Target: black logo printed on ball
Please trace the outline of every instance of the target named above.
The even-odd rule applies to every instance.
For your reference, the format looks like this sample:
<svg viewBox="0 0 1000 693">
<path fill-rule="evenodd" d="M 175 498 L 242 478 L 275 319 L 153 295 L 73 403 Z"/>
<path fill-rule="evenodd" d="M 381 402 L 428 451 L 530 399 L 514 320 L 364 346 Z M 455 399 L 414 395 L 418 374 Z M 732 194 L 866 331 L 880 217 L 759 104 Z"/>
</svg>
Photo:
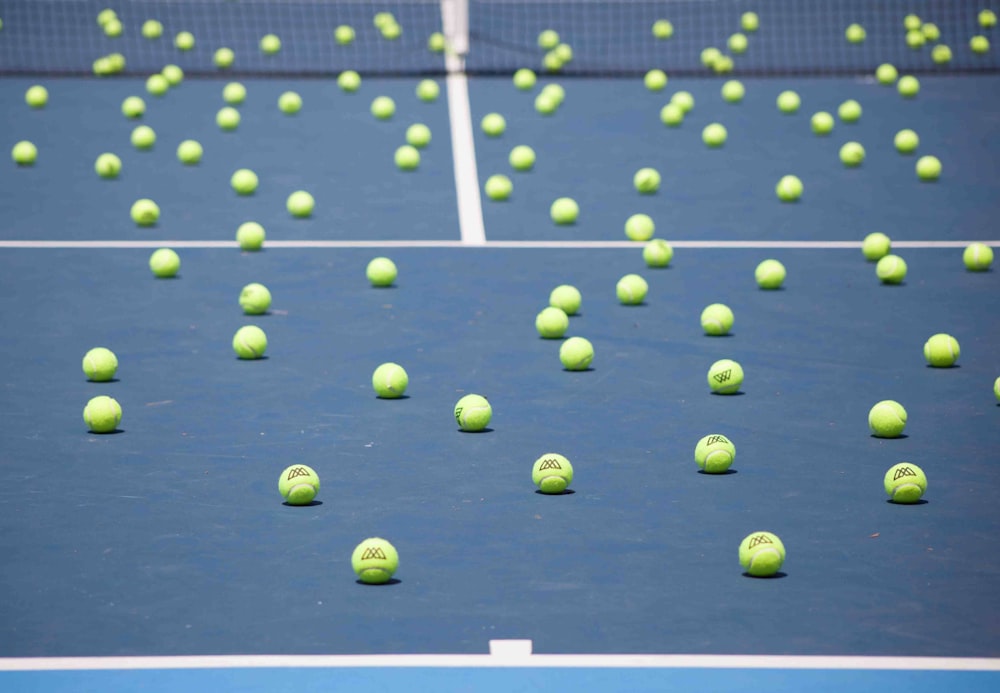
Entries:
<svg viewBox="0 0 1000 693">
<path fill-rule="evenodd" d="M 901 478 L 910 476 L 915 477 L 917 476 L 915 472 L 909 467 L 900 467 L 894 472 L 893 481 L 898 480 Z"/>
<path fill-rule="evenodd" d="M 539 467 L 539 471 L 543 470 L 552 469 L 562 469 L 562 468 L 557 459 L 551 458 L 546 458 Z"/>
<path fill-rule="evenodd" d="M 366 549 L 361 556 L 361 560 L 367 560 L 378 559 L 385 560 L 386 556 L 381 547 L 372 547 Z"/>
<path fill-rule="evenodd" d="M 294 467 L 290 469 L 287 478 L 289 480 L 296 478 L 300 476 L 309 476 L 310 474 L 308 470 L 304 467 L 298 466 L 300 467 Z"/>
<path fill-rule="evenodd" d="M 718 443 L 730 443 L 724 436 L 720 435 L 711 435 L 706 441 L 706 445 L 712 445 Z"/>
<path fill-rule="evenodd" d="M 714 381 L 721 383 L 730 380 L 731 368 L 724 371 L 716 374 L 712 377 L 716 380 Z"/>
<path fill-rule="evenodd" d="M 756 535 L 749 543 L 748 548 L 752 549 L 761 544 L 773 544 L 772 540 L 766 535 Z"/>
</svg>

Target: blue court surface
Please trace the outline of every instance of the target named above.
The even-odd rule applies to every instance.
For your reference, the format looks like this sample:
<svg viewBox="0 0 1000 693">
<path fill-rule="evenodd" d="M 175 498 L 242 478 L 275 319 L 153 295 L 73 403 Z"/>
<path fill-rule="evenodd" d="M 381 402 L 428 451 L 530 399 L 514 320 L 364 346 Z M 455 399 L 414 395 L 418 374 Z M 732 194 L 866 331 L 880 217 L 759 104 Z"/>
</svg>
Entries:
<svg viewBox="0 0 1000 693">
<path fill-rule="evenodd" d="M 915 3 L 955 47 L 950 68 L 895 45 L 907 2 L 878 13 L 847 2 L 803 54 L 810 69 L 781 71 L 789 20 L 767 22 L 781 2 L 651 3 L 472 2 L 469 71 L 425 50 L 426 35 L 442 27 L 438 2 L 389 3 L 408 32 L 395 49 L 370 32 L 377 3 L 150 3 L 167 25 L 162 47 L 137 35 L 147 11 L 124 3 L 125 37 L 111 45 L 93 20 L 103 3 L 0 4 L 0 143 L 31 140 L 39 151 L 34 165 L 0 164 L 0 291 L 3 295 L 0 460 L 0 691 L 316 691 L 378 688 L 421 691 L 1000 691 L 1000 393 L 1000 272 L 967 270 L 962 252 L 972 241 L 1000 249 L 1000 79 L 994 46 L 980 59 L 965 44 L 978 27 L 979 4 Z M 600 30 L 650 23 L 674 7 L 679 41 L 662 57 L 679 65 L 664 91 L 651 92 L 637 70 L 658 48 L 646 38 L 601 64 Z M 590 339 L 596 353 L 590 369 L 564 370 L 557 339 L 540 339 L 533 320 L 558 284 L 577 286 L 584 299 L 566 334 Z M 538 67 L 534 36 L 548 25 L 579 33 L 580 64 L 523 92 L 511 84 L 509 62 Z M 760 11 L 760 36 L 730 76 L 698 71 L 704 40 L 722 44 L 750 8 Z M 363 585 L 351 569 L 351 551 L 372 535 L 390 539 L 401 558 L 391 584 Z M 356 23 L 361 90 L 346 94 L 335 82 L 342 65 L 309 27 Z M 741 539 L 762 529 L 780 535 L 788 556 L 775 577 L 751 578 L 737 560 Z M 225 73 L 213 68 L 211 47 L 228 40 L 252 53 L 262 26 L 285 28 L 283 52 Z M 873 231 L 885 232 L 909 269 L 902 284 L 882 284 L 860 244 Z M 668 268 L 648 266 L 624 221 L 646 213 L 675 251 Z M 555 451 L 571 459 L 576 473 L 568 493 L 546 496 L 531 483 L 534 460 Z M 290 464 L 310 465 L 323 481 L 315 503 L 300 508 L 282 502 L 277 479 Z M 922 467 L 929 487 L 916 505 L 889 502 L 882 475 L 900 461 Z M 87 17 L 88 31 L 45 56 L 30 48 L 44 5 L 60 27 Z M 693 449 L 708 434 L 725 434 L 738 450 L 729 474 L 699 473 Z M 906 432 L 892 439 L 872 436 L 867 411 L 888 398 L 907 408 Z M 469 392 L 487 396 L 494 414 L 484 432 L 460 432 L 452 409 Z M 124 415 L 112 434 L 91 433 L 80 412 L 97 394 L 115 397 Z M 884 54 L 919 76 L 920 94 L 909 100 L 872 77 Z M 371 373 L 384 361 L 402 364 L 410 376 L 405 398 L 376 398 Z M 393 154 L 416 121 L 433 132 L 416 171 L 398 170 Z M 747 376 L 735 396 L 712 394 L 706 372 L 719 359 L 738 360 Z M 146 93 L 147 66 L 177 60 L 191 74 L 160 98 Z M 863 106 L 861 119 L 817 137 L 809 119 L 852 98 Z M 96 345 L 113 349 L 120 364 L 112 382 L 88 382 L 80 359 Z M 267 332 L 266 358 L 238 360 L 231 345 L 235 330 L 250 323 Z M 247 86 L 238 129 L 225 133 L 214 122 L 229 81 Z M 137 56 L 122 76 L 89 77 L 89 60 L 117 45 Z M 953 335 L 962 349 L 952 368 L 930 367 L 922 346 L 936 332 Z M 845 17 L 868 17 L 867 53 L 839 55 Z M 730 306 L 736 322 L 727 336 L 706 336 L 699 316 L 713 302 Z M 267 285 L 274 301 L 264 315 L 244 315 L 237 298 L 251 281 Z M 169 280 L 151 275 L 148 255 L 162 246 L 180 254 L 180 273 Z M 679 128 L 660 123 L 660 109 L 680 90 L 696 103 Z M 391 287 L 371 287 L 365 268 L 378 255 L 392 258 L 400 272 Z M 615 283 L 635 272 L 650 286 L 640 306 L 619 303 Z M 758 289 L 754 268 L 771 257 L 788 269 L 782 289 Z M 245 221 L 259 221 L 268 234 L 261 251 L 240 251 L 234 234 Z M 139 197 L 155 199 L 162 213 L 155 226 L 137 227 L 128 210 Z M 534 110 L 540 88 L 557 81 L 566 99 L 551 116 Z M 580 203 L 576 224 L 553 224 L 548 206 L 565 195 Z M 261 183 L 253 195 L 236 195 L 229 178 L 239 167 L 254 169 Z M 316 197 L 312 216 L 293 219 L 284 202 L 297 189 Z M 641 167 L 657 168 L 663 180 L 656 194 L 638 194 L 632 176 Z M 206 39 L 192 55 L 176 52 L 169 37 L 187 26 Z M 801 201 L 779 202 L 774 184 L 788 173 L 804 181 Z M 493 173 L 511 177 L 511 199 L 491 201 L 482 186 Z M 184 139 L 197 139 L 206 152 L 198 166 L 181 165 L 175 148 Z M 538 153 L 532 171 L 512 171 L 507 154 L 518 144 Z M 107 151 L 123 160 L 116 180 L 96 176 L 93 161 Z M 918 180 L 915 160 L 930 153 L 943 162 L 939 180 Z M 837 152 L 849 140 L 866 148 L 862 166 L 844 167 Z M 897 153 L 892 138 L 905 127 L 921 137 L 915 154 Z M 141 123 L 157 132 L 152 150 L 134 149 L 129 134 Z M 709 149 L 700 136 L 710 122 L 726 125 L 726 145 Z M 119 109 L 130 94 L 144 97 L 148 112 L 132 122 Z M 736 77 L 747 89 L 741 104 L 722 100 L 721 83 Z M 368 111 L 381 94 L 395 99 L 396 114 L 383 122 Z M 784 89 L 799 93 L 803 108 L 785 115 L 774 104 Z M 486 136 L 479 121 L 494 111 L 507 119 L 502 136 Z M 284 115 L 276 102 L 289 89 L 304 99 L 301 113 Z M 50 92 L 45 108 L 28 108 L 24 91 L 39 83 Z M 424 103 L 414 93 L 422 78 L 440 85 L 440 98 Z"/>
</svg>

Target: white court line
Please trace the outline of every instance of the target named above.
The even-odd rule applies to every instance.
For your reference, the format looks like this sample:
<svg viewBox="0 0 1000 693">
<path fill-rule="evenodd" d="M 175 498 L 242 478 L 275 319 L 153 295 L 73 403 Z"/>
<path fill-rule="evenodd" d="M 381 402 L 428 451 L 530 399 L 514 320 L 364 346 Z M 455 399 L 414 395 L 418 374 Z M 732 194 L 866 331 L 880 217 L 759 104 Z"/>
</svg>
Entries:
<svg viewBox="0 0 1000 693">
<path fill-rule="evenodd" d="M 407 667 L 430 668 L 640 668 L 689 669 L 880 670 L 929 671 L 971 671 L 1000 672 L 1000 659 L 992 658 L 745 655 L 536 655 L 519 656 L 471 655 L 223 655 L 156 657 L 0 658 L 0 671 L 131 670 L 174 669 L 299 668 L 392 668 Z"/>
</svg>

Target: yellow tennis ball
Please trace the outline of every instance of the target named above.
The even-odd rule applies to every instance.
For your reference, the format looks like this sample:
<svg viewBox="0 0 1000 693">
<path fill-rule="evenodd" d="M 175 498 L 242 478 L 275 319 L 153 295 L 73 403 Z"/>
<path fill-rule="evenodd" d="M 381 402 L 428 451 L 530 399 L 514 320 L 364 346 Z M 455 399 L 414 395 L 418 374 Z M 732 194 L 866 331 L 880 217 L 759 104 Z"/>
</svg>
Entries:
<svg viewBox="0 0 1000 693">
<path fill-rule="evenodd" d="M 661 268 L 669 266 L 673 256 L 673 248 L 666 240 L 653 238 L 643 247 L 643 259 L 649 267 Z"/>
<path fill-rule="evenodd" d="M 398 569 L 399 561 L 398 552 L 392 544 L 384 539 L 376 537 L 364 539 L 353 551 L 351 560 L 353 569 L 361 582 L 368 584 L 384 584 L 389 582 Z"/>
<path fill-rule="evenodd" d="M 89 350 L 85 355 L 82 362 L 83 370 L 89 380 L 96 382 L 105 382 L 113 380 L 117 371 L 118 363 L 116 355 L 109 349 L 102 347 L 96 347 Z"/>
<path fill-rule="evenodd" d="M 563 337 L 569 326 L 569 319 L 566 313 L 559 308 L 549 306 L 540 311 L 536 317 L 535 324 L 537 331 L 542 338 L 551 339 L 555 339 Z"/>
<path fill-rule="evenodd" d="M 311 216 L 315 207 L 315 201 L 312 195 L 308 192 L 299 190 L 291 193 L 286 201 L 286 208 L 290 215 L 296 218 L 307 218 Z"/>
<path fill-rule="evenodd" d="M 927 485 L 927 478 L 922 469 L 916 465 L 906 462 L 902 462 L 891 467 L 884 475 L 884 489 L 894 503 L 908 504 L 917 503 L 926 491 Z"/>
<path fill-rule="evenodd" d="M 263 227 L 259 223 L 250 221 L 240 225 L 237 230 L 236 239 L 241 250 L 248 251 L 255 251 L 260 249 L 264 243 L 266 235 Z"/>
<path fill-rule="evenodd" d="M 719 303 L 714 303 L 706 307 L 701 314 L 701 325 L 706 335 L 717 336 L 727 335 L 733 326 L 734 318 L 732 310 L 726 305 Z"/>
<path fill-rule="evenodd" d="M 994 258 L 994 253 L 992 248 L 984 243 L 974 242 L 967 246 L 963 252 L 963 261 L 966 268 L 971 271 L 979 272 L 988 271 L 993 262 Z"/>
<path fill-rule="evenodd" d="M 408 375 L 403 367 L 396 363 L 386 362 L 377 367 L 372 376 L 372 384 L 377 397 L 384 399 L 395 399 L 403 397 L 408 386 Z"/>
<path fill-rule="evenodd" d="M 454 417 L 461 430 L 469 432 L 478 432 L 486 429 L 492 417 L 492 407 L 485 397 L 475 394 L 471 394 L 461 397 L 454 407 Z"/>
<path fill-rule="evenodd" d="M 888 438 L 896 438 L 902 435 L 907 423 L 907 412 L 898 402 L 891 400 L 884 400 L 877 403 L 871 408 L 868 418 L 870 429 L 875 437 Z"/>
<path fill-rule="evenodd" d="M 786 270 L 782 263 L 774 259 L 769 259 L 761 262 L 755 270 L 755 279 L 758 285 L 761 289 L 770 290 L 780 289 L 786 277 Z"/>
<path fill-rule="evenodd" d="M 907 272 L 907 264 L 901 257 L 891 254 L 882 257 L 878 262 L 876 266 L 876 276 L 885 284 L 901 284 L 905 279 Z"/>
<path fill-rule="evenodd" d="M 384 257 L 376 257 L 369 262 L 366 268 L 366 276 L 373 287 L 378 287 L 382 288 L 392 286 L 398 275 L 397 267 L 391 259 Z"/>
<path fill-rule="evenodd" d="M 266 335 L 262 329 L 253 325 L 248 325 L 240 328 L 235 334 L 232 342 L 234 350 L 239 358 L 248 360 L 259 359 L 263 357 L 268 345 Z"/>
<path fill-rule="evenodd" d="M 713 363 L 708 371 L 707 378 L 708 383 L 713 393 L 722 394 L 733 394 L 739 391 L 744 379 L 744 371 L 738 362 L 728 359 L 722 359 Z"/>
<path fill-rule="evenodd" d="M 532 480 L 543 494 L 562 494 L 572 482 L 574 473 L 572 465 L 568 459 L 562 455 L 555 453 L 546 453 L 535 461 L 532 470 Z"/>
<path fill-rule="evenodd" d="M 160 248 L 152 253 L 149 259 L 149 265 L 150 269 L 155 276 L 159 278 L 172 278 L 176 276 L 179 271 L 181 262 L 177 253 L 173 250 L 169 248 Z"/>
<path fill-rule="evenodd" d="M 960 355 L 960 349 L 959 344 L 953 336 L 946 334 L 940 333 L 934 335 L 928 339 L 924 346 L 924 356 L 930 366 L 942 368 L 951 367 L 956 362 Z"/>
<path fill-rule="evenodd" d="M 739 558 L 741 566 L 745 569 L 747 574 L 756 577 L 767 577 L 775 575 L 781 568 L 786 557 L 786 551 L 784 545 L 777 536 L 769 532 L 759 531 L 751 534 L 744 538 L 739 547 Z"/>
<path fill-rule="evenodd" d="M 562 284 L 551 291 L 549 299 L 549 305 L 561 309 L 569 316 L 575 315 L 579 312 L 582 301 L 582 296 L 579 290 L 572 285 Z"/>
<path fill-rule="evenodd" d="M 731 466 L 735 458 L 736 450 L 732 442 L 722 434 L 712 434 L 704 437 L 697 443 L 695 450 L 695 460 L 700 470 L 712 474 L 720 474 L 726 472 Z"/>
<path fill-rule="evenodd" d="M 620 279 L 616 286 L 616 293 L 619 301 L 624 305 L 639 305 L 643 303 L 648 293 L 648 284 L 644 278 L 637 274 L 627 274 Z"/>
<path fill-rule="evenodd" d="M 559 354 L 561 363 L 566 371 L 584 371 L 589 369 L 594 359 L 594 350 L 590 341 L 581 337 L 570 337 L 561 345 Z"/>
<path fill-rule="evenodd" d="M 627 219 L 625 225 L 625 234 L 630 240 L 637 241 L 647 241 L 651 239 L 655 232 L 655 225 L 653 219 L 649 216 L 645 214 L 634 214 Z"/>
<path fill-rule="evenodd" d="M 267 287 L 259 283 L 251 283 L 244 286 L 239 296 L 239 303 L 244 313 L 250 315 L 259 315 L 267 313 L 272 301 L 271 293 Z"/>
<path fill-rule="evenodd" d="M 122 418 L 122 410 L 118 402 L 111 397 L 101 395 L 89 400 L 83 412 L 83 419 L 93 433 L 110 433 L 116 430 Z"/>
<path fill-rule="evenodd" d="M 867 235 L 863 241 L 862 246 L 862 252 L 865 258 L 870 261 L 876 261 L 889 254 L 891 247 L 891 240 L 886 234 L 879 232 L 874 232 Z"/>
<path fill-rule="evenodd" d="M 288 467 L 280 475 L 278 488 L 280 493 L 288 505 L 298 506 L 311 504 L 320 489 L 320 480 L 318 474 L 309 466 L 302 464 L 296 464 Z"/>
</svg>

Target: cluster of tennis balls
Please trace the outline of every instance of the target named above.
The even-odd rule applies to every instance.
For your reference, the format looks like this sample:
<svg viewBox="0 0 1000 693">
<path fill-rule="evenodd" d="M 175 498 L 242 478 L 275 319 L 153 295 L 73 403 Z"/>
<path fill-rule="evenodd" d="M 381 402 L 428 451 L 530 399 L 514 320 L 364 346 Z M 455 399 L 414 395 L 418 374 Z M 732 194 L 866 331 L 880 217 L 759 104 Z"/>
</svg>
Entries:
<svg viewBox="0 0 1000 693">
<path fill-rule="evenodd" d="M 539 33 L 537 40 L 538 47 L 543 50 L 542 67 L 548 72 L 553 73 L 558 72 L 573 59 L 573 49 L 568 43 L 562 42 L 558 33 L 550 28 Z"/>
<path fill-rule="evenodd" d="M 740 31 L 731 34 L 726 41 L 726 45 L 731 55 L 727 55 L 715 46 L 710 46 L 703 49 L 700 54 L 700 61 L 703 66 L 717 74 L 727 74 L 733 71 L 735 65 L 732 55 L 741 55 L 747 51 L 750 41 L 748 35 L 756 32 L 759 28 L 759 16 L 753 12 L 744 12 L 740 20 Z M 657 21 L 653 28 L 654 37 L 661 38 L 657 35 Z M 670 32 L 672 36 L 672 26 Z"/>
<path fill-rule="evenodd" d="M 914 14 L 908 14 L 903 19 L 902 24 L 904 41 L 910 49 L 919 50 L 930 44 L 935 44 L 931 51 L 931 58 L 934 63 L 940 65 L 949 63 L 953 56 L 952 48 L 943 43 L 938 43 L 941 37 L 940 27 L 931 22 L 923 22 L 921 18 Z M 972 53 L 979 55 L 987 53 L 990 47 L 989 40 L 985 35 L 977 34 L 969 38 L 969 48 Z M 863 43 L 866 38 L 866 32 L 862 25 L 854 23 L 845 28 L 845 36 L 848 42 L 854 44 Z M 983 29 L 992 29 L 996 24 L 996 15 L 991 9 L 984 9 L 977 16 L 978 25 Z"/>
</svg>

